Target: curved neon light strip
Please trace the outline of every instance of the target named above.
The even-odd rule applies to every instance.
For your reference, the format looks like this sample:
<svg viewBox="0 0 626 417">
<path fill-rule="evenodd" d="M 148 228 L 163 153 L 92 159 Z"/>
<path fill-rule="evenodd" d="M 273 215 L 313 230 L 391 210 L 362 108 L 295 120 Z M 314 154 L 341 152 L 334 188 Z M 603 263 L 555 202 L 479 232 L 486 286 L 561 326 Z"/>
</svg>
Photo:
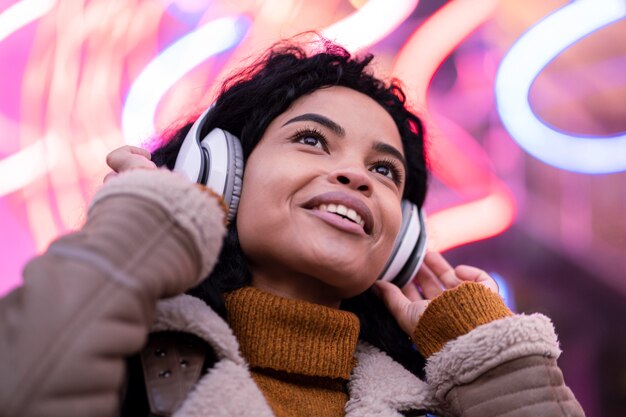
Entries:
<svg viewBox="0 0 626 417">
<path fill-rule="evenodd" d="M 0 185 L 0 196 L 5 195 L 18 190 L 24 187 L 37 178 L 43 175 L 58 163 L 58 155 L 54 146 L 45 146 L 43 141 L 39 141 L 3 159 L 0 163 L 0 178 L 4 178 Z"/>
<path fill-rule="evenodd" d="M 501 0 L 456 0 L 443 6 L 416 30 L 398 53 L 393 70 L 394 75 L 403 81 L 416 101 L 415 105 L 420 108 L 426 105 L 426 95 L 430 81 L 441 64 L 452 51 L 483 22 L 488 19 Z"/>
<path fill-rule="evenodd" d="M 401 24 L 405 19 L 409 17 L 418 4 L 419 0 L 370 0 L 355 12 L 338 22 L 321 31 L 323 36 L 340 44 L 350 52 L 354 53 L 377 42 L 385 37 Z"/>
<path fill-rule="evenodd" d="M 472 242 L 493 237 L 505 231 L 511 226 L 514 213 L 512 203 L 513 195 L 506 189 L 501 188 L 496 192 L 492 192 L 486 197 L 439 211 L 428 216 L 427 223 L 429 238 L 429 249 L 439 251 L 443 251 Z"/>
<path fill-rule="evenodd" d="M 130 90 L 125 103 L 122 116 L 122 130 L 127 143 L 137 146 L 144 140 L 154 134 L 154 126 L 153 122 L 159 101 L 168 90 L 182 77 L 189 71 L 211 56 L 224 51 L 238 44 L 244 36 L 249 26 L 248 20 L 243 17 L 225 17 L 210 22 L 185 36 L 171 45 L 149 63 L 134 82 Z"/>
<path fill-rule="evenodd" d="M 4 178 L 0 186 L 0 197 L 13 192 L 25 186 L 48 171 L 50 166 L 54 164 L 55 158 L 49 158 L 50 164 L 46 164 L 45 155 L 45 147 L 41 141 L 0 160 L 0 178 Z M 16 31 L 51 11 L 56 4 L 57 0 L 24 0 L 14 4 L 0 13 L 0 43 Z"/>
<path fill-rule="evenodd" d="M 474 241 L 494 236 L 506 230 L 512 223 L 515 216 L 515 204 L 512 194 L 503 182 L 485 167 L 460 150 L 454 153 L 448 152 L 446 161 L 431 160 L 432 168 L 435 175 L 460 194 L 464 194 L 465 190 L 481 186 L 486 190 L 486 196 L 460 205 L 439 211 L 428 216 L 429 248 L 442 251 Z M 473 31 L 490 16 L 499 3 L 499 0 L 456 0 L 445 5 L 419 28 L 414 33 L 404 46 L 399 54 L 393 69 L 393 74 L 404 82 L 408 96 L 419 110 L 427 108 L 427 93 L 429 85 L 436 71 L 446 57 Z M 455 136 L 464 141 L 473 141 L 472 137 L 451 121 L 438 117 L 438 122 L 447 126 L 447 131 L 452 131 Z M 454 147 L 443 135 L 439 139 L 439 147 Z M 482 178 L 481 182 L 472 181 L 472 178 Z M 472 172 L 471 177 L 466 176 L 467 172 Z"/>
<path fill-rule="evenodd" d="M 502 61 L 497 74 L 495 89 L 498 111 L 504 125 L 513 138 L 529 153 L 544 162 L 562 169 L 578 172 L 593 174 L 617 172 L 626 170 L 626 134 L 600 137 L 567 134 L 554 129 L 541 122 L 531 109 L 528 99 L 528 93 L 535 78 L 557 55 L 577 41 L 599 29 L 626 16 L 626 0 L 579 0 L 561 8 L 537 24 L 518 40 Z"/>
<path fill-rule="evenodd" d="M 476 192 L 476 188 L 483 189 L 486 196 L 439 211 L 428 216 L 428 230 L 433 239 L 429 239 L 430 249 L 442 251 L 474 241 L 490 238 L 503 232 L 511 226 L 516 214 L 516 208 L 514 196 L 507 186 L 488 169 L 479 159 L 480 155 L 473 155 L 466 150 L 457 148 L 444 134 L 437 138 L 437 148 L 445 158 L 431 158 L 431 167 L 436 176 L 444 183 L 460 194 L 472 195 Z M 463 143 L 472 144 L 475 151 L 479 150 L 472 136 L 452 121 L 440 115 L 436 115 L 437 123 L 440 129 Z"/>
<path fill-rule="evenodd" d="M 9 7 L 0 14 L 0 42 L 22 27 L 41 17 L 50 11 L 56 4 L 58 0 L 22 0 Z"/>
</svg>

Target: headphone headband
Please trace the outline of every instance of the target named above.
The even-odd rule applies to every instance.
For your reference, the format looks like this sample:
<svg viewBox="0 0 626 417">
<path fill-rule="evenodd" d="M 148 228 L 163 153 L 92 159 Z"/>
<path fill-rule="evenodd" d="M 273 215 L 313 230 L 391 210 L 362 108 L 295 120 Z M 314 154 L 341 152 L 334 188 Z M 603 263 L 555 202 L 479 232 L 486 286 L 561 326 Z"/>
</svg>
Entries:
<svg viewBox="0 0 626 417">
<path fill-rule="evenodd" d="M 206 180 L 202 175 L 208 171 L 205 166 L 206 160 L 203 156 L 202 145 L 201 147 L 202 138 L 200 138 L 200 132 L 209 113 L 212 107 L 208 107 L 194 123 L 184 139 L 176 159 L 175 166 L 173 170 L 182 174 L 191 181 L 206 184 Z M 221 193 L 220 191 L 214 190 L 215 191 Z"/>
</svg>

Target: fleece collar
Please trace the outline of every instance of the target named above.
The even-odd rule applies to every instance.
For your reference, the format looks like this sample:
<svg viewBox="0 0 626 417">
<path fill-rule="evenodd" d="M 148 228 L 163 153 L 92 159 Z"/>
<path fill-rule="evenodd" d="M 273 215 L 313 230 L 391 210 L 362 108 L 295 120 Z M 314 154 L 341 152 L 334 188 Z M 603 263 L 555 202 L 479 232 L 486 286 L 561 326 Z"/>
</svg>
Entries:
<svg viewBox="0 0 626 417">
<path fill-rule="evenodd" d="M 199 382 L 173 417 L 198 417 L 211 416 L 224 417 L 250 415 L 269 417 L 274 415 L 248 370 L 248 366 L 240 353 L 239 345 L 229 325 L 202 301 L 187 295 L 181 295 L 177 297 L 159 302 L 152 331 L 179 331 L 191 333 L 206 340 L 216 353 L 218 360 L 214 367 Z M 398 416 L 398 411 L 430 408 L 434 405 L 428 385 L 416 377 L 375 347 L 359 342 L 356 352 L 357 364 L 350 378 L 348 385 L 350 398 L 346 406 L 346 417 L 367 417 L 372 416 L 385 417 Z"/>
<path fill-rule="evenodd" d="M 397 417 L 400 410 L 430 410 L 442 412 L 446 402 L 446 396 L 454 386 L 470 383 L 482 374 L 499 365 L 523 356 L 538 355 L 556 359 L 560 353 L 555 332 L 549 319 L 539 313 L 504 318 L 480 326 L 468 333 L 448 342 L 441 351 L 437 352 L 428 359 L 426 369 L 428 384 L 419 379 L 378 349 L 362 342 L 358 343 L 356 353 L 357 364 L 350 377 L 348 384 L 350 398 L 346 405 L 346 417 Z M 239 344 L 228 324 L 202 301 L 190 296 L 183 295 L 159 302 L 152 331 L 181 331 L 193 334 L 204 339 L 213 347 L 218 359 L 213 369 L 202 378 L 174 417 L 201 417 L 205 416 L 230 417 L 245 415 L 269 417 L 274 415 L 254 381 L 240 352 Z"/>
</svg>

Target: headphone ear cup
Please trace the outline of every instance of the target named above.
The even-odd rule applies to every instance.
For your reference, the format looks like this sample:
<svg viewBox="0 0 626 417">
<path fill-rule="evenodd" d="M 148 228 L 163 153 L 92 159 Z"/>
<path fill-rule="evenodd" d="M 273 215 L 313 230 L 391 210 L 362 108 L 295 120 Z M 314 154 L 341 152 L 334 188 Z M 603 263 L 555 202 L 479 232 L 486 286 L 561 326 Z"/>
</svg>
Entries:
<svg viewBox="0 0 626 417">
<path fill-rule="evenodd" d="M 239 139 L 226 131 L 232 142 L 232 147 L 233 153 L 229 152 L 229 156 L 232 160 L 231 162 L 232 170 L 229 168 L 229 182 L 232 181 L 232 186 L 228 187 L 226 191 L 230 193 L 230 198 L 225 197 L 225 201 L 227 201 L 228 207 L 228 222 L 232 221 L 236 215 L 239 203 L 241 193 L 244 162 L 243 151 Z"/>
<path fill-rule="evenodd" d="M 194 122 L 182 143 L 173 170 L 181 173 L 190 180 L 207 186 L 223 197 L 228 209 L 227 221 L 232 221 L 236 214 L 241 193 L 244 164 L 242 147 L 238 138 L 230 133 L 218 128 L 213 129 L 205 136 L 201 138 L 200 133 L 210 113 L 211 106 Z"/>
<path fill-rule="evenodd" d="M 232 221 L 236 214 L 238 206 L 242 184 L 243 168 L 243 153 L 239 139 L 230 133 L 221 129 L 217 128 L 211 131 L 201 142 L 202 151 L 205 162 L 203 165 L 204 168 L 203 183 L 218 193 L 223 197 L 228 209 L 228 220 Z"/>
<path fill-rule="evenodd" d="M 402 200 L 402 224 L 389 259 L 379 278 L 379 279 L 391 282 L 399 287 L 406 285 L 416 274 L 424 258 L 426 251 L 427 236 L 424 221 L 424 213 L 408 200 Z"/>
<path fill-rule="evenodd" d="M 395 276 L 391 282 L 401 288 L 408 284 L 416 275 L 423 261 L 426 251 L 426 235 L 421 234 L 413 249 L 399 273 Z M 420 213 L 418 221 L 422 221 L 422 217 Z M 424 226 L 422 222 L 422 231 Z"/>
</svg>

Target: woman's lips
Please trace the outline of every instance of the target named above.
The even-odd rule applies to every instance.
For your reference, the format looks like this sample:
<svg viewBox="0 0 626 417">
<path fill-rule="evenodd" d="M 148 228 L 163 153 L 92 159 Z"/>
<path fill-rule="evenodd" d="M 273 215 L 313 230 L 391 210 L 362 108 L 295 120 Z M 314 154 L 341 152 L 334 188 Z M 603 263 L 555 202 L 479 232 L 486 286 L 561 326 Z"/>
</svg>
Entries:
<svg viewBox="0 0 626 417">
<path fill-rule="evenodd" d="M 307 211 L 313 215 L 319 218 L 323 221 L 332 226 L 343 231 L 357 235 L 362 236 L 367 236 L 363 227 L 337 214 L 329 212 L 316 209 L 308 209 Z"/>
<path fill-rule="evenodd" d="M 307 201 L 302 207 L 309 210 L 312 213 L 323 219 L 327 219 L 330 223 L 346 230 L 358 230 L 363 234 L 369 235 L 373 229 L 373 216 L 371 211 L 366 204 L 358 198 L 341 191 L 333 191 L 320 194 Z M 328 209 L 329 206 L 343 206 L 348 210 L 353 211 L 352 215 L 330 212 L 337 211 Z M 352 222 L 344 217 L 352 217 Z M 341 226 L 345 224 L 345 227 Z"/>
</svg>

